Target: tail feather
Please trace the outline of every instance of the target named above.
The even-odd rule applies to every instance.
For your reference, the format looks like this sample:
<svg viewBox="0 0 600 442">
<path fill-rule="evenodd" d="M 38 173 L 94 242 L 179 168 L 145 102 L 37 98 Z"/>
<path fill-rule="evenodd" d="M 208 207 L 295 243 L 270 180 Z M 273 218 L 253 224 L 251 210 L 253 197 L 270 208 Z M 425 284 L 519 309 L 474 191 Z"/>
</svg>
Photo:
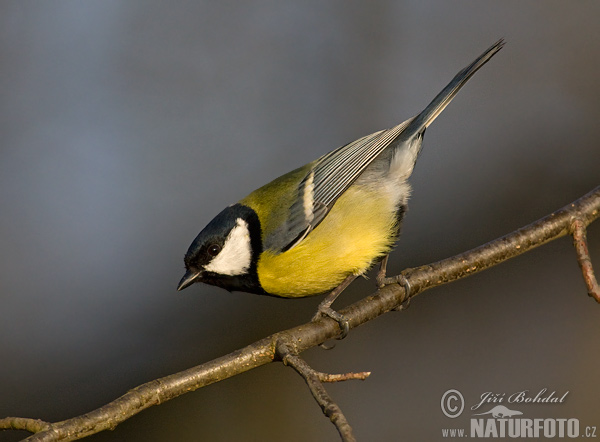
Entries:
<svg viewBox="0 0 600 442">
<path fill-rule="evenodd" d="M 405 130 L 405 135 L 413 136 L 424 131 L 438 116 L 452 100 L 467 81 L 504 46 L 504 39 L 500 39 L 469 65 L 459 72 L 450 82 L 432 101 L 419 115 L 417 115 Z"/>
</svg>

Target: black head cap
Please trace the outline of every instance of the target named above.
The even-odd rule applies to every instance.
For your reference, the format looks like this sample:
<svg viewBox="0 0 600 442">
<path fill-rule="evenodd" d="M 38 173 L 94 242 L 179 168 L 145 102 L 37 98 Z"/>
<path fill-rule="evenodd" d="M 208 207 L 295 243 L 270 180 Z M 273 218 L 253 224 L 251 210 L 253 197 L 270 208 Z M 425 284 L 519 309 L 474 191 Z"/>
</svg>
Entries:
<svg viewBox="0 0 600 442">
<path fill-rule="evenodd" d="M 184 258 L 186 273 L 178 285 L 179 291 L 197 282 L 202 282 L 224 288 L 230 291 L 238 290 L 254 293 L 265 293 L 260 286 L 256 272 L 256 264 L 262 248 L 260 221 L 255 211 L 248 207 L 240 204 L 236 204 L 226 208 L 213 219 L 198 235 L 190 246 Z"/>
</svg>

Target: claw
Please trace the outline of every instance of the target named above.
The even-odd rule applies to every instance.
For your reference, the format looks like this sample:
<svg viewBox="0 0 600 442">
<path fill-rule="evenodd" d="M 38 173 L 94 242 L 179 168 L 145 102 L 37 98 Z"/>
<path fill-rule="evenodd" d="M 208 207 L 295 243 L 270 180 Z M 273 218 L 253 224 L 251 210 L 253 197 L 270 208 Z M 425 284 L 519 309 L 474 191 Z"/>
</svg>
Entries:
<svg viewBox="0 0 600 442">
<path fill-rule="evenodd" d="M 405 290 L 405 300 L 399 305 L 392 310 L 398 311 L 405 310 L 410 306 L 411 298 L 411 287 L 410 283 L 407 278 L 403 275 L 398 275 L 397 277 L 387 278 L 385 279 L 392 280 L 387 284 L 392 283 L 397 283 L 401 285 Z"/>
<path fill-rule="evenodd" d="M 400 305 L 393 309 L 396 311 L 405 310 L 409 307 L 411 298 L 411 287 L 410 283 L 407 278 L 403 275 L 399 275 L 394 277 L 386 277 L 386 270 L 388 258 L 389 254 L 388 256 L 384 257 L 380 265 L 380 269 L 378 272 L 376 277 L 378 288 L 382 288 L 386 285 L 393 284 L 400 284 L 405 290 L 406 298 Z"/>
<path fill-rule="evenodd" d="M 317 313 L 313 316 L 312 320 L 313 322 L 320 319 L 321 317 L 326 316 L 336 321 L 339 325 L 341 332 L 340 336 L 336 338 L 342 340 L 348 335 L 349 331 L 349 320 L 344 316 L 338 312 L 329 307 L 319 306 Z"/>
</svg>

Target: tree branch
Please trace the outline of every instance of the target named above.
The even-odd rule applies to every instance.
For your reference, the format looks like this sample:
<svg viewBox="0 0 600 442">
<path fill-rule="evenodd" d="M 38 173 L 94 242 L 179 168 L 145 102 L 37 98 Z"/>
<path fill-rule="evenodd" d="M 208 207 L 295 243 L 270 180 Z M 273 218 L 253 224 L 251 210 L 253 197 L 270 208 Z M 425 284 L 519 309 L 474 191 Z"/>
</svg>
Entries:
<svg viewBox="0 0 600 442">
<path fill-rule="evenodd" d="M 578 263 L 582 271 L 585 283 L 588 289 L 588 294 L 600 303 L 600 289 L 594 273 L 588 249 L 587 241 L 586 228 L 584 222 L 578 218 L 573 220 L 571 227 L 572 227 L 573 243 L 576 250 Z"/>
<path fill-rule="evenodd" d="M 49 429 L 51 425 L 50 423 L 37 419 L 24 418 L 14 417 L 7 417 L 0 420 L 0 429 L 4 429 L 23 430 L 35 433 L 43 431 Z"/>
<path fill-rule="evenodd" d="M 353 379 L 364 379 L 371 374 L 367 372 L 358 374 L 352 373 L 333 375 L 320 372 L 314 370 L 302 359 L 298 356 L 284 343 L 278 345 L 279 357 L 285 365 L 289 365 L 299 374 L 303 377 L 309 388 L 314 398 L 320 406 L 323 412 L 331 421 L 336 427 L 341 437 L 343 442 L 356 442 L 352 429 L 340 408 L 330 397 L 321 382 L 334 382 Z"/>
<path fill-rule="evenodd" d="M 283 358 L 307 379 L 319 378 L 297 355 L 303 351 L 339 336 L 340 332 L 338 323 L 328 318 L 305 324 L 272 335 L 222 357 L 187 370 L 140 385 L 109 404 L 83 415 L 63 421 L 49 424 L 31 419 L 17 418 L 0 419 L 0 429 L 19 429 L 36 432 L 27 441 L 44 441 L 75 440 L 108 429 L 113 429 L 120 423 L 150 406 L 157 405 L 188 392 Z M 573 234 L 579 262 L 590 293 L 597 299 L 597 288 L 585 242 L 585 227 L 600 216 L 600 186 L 571 204 L 521 229 L 462 254 L 421 267 L 404 270 L 402 275 L 410 288 L 409 296 L 400 284 L 391 284 L 340 311 L 349 321 L 350 328 L 354 328 L 400 306 L 404 301 L 426 290 L 479 272 L 567 234 Z"/>
</svg>

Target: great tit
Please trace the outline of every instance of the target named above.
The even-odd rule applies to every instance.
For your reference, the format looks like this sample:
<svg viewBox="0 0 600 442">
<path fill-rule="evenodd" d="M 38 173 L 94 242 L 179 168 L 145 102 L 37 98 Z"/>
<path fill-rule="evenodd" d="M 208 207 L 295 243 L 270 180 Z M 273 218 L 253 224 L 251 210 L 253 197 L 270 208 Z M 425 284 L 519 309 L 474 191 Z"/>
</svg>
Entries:
<svg viewBox="0 0 600 442">
<path fill-rule="evenodd" d="M 186 271 L 176 290 L 181 290 L 199 281 L 226 289 L 287 298 L 305 297 L 332 291 L 320 305 L 316 316 L 327 315 L 339 322 L 344 336 L 348 329 L 348 321 L 329 306 L 343 289 L 379 261 L 383 264 L 377 279 L 380 283 L 385 281 L 385 262 L 397 239 L 411 189 L 408 181 L 420 151 L 425 130 L 446 107 L 472 75 L 504 46 L 502 38 L 456 75 L 421 113 L 392 128 L 364 136 L 272 181 L 222 211 L 197 235 L 184 257 Z"/>
</svg>

